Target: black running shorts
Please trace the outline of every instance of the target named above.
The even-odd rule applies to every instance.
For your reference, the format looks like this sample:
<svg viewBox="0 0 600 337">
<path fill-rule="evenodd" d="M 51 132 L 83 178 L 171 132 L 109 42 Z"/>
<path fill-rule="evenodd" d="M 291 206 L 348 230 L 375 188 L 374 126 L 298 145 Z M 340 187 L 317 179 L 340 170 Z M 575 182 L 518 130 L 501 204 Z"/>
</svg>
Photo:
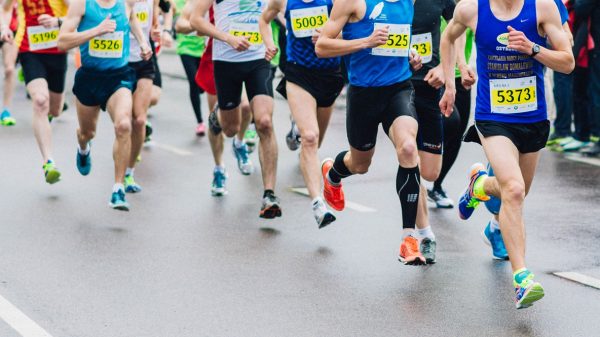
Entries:
<svg viewBox="0 0 600 337">
<path fill-rule="evenodd" d="M 520 153 L 530 153 L 537 152 L 544 148 L 548 139 L 550 130 L 550 122 L 547 120 L 534 123 L 521 124 L 490 121 L 476 121 L 474 126 L 469 128 L 464 138 L 464 142 L 475 142 L 481 144 L 478 132 L 485 138 L 495 136 L 503 136 L 508 138 L 516 147 Z"/>
<path fill-rule="evenodd" d="M 272 72 L 270 63 L 263 59 L 244 62 L 239 62 L 213 61 L 214 65 L 214 72 L 218 103 L 220 108 L 224 110 L 231 110 L 239 106 L 241 100 L 242 88 L 245 84 L 246 93 L 250 102 L 255 96 L 262 95 L 273 97 Z"/>
<path fill-rule="evenodd" d="M 313 69 L 304 67 L 295 63 L 288 62 L 286 66 L 285 75 L 277 87 L 277 91 L 287 99 L 286 82 L 294 83 L 303 89 L 314 97 L 317 103 L 317 107 L 328 107 L 332 106 L 339 95 L 344 85 L 344 79 L 339 68 L 337 69 Z"/>
<path fill-rule="evenodd" d="M 75 75 L 75 80 L 73 89 L 73 93 L 82 104 L 88 106 L 100 106 L 102 110 L 106 110 L 106 104 L 112 95 L 121 88 L 127 88 L 133 92 L 135 90 L 136 78 L 135 72 L 129 65 L 118 69 L 101 71 L 82 67 L 78 69 Z"/>
<path fill-rule="evenodd" d="M 56 93 L 63 93 L 65 88 L 65 80 L 67 68 L 67 54 L 47 54 L 27 52 L 19 53 L 19 62 L 21 63 L 26 84 L 36 79 L 44 78 L 48 84 L 49 91 Z"/>
<path fill-rule="evenodd" d="M 136 80 L 147 79 L 154 80 L 156 74 L 155 71 L 155 67 L 154 63 L 151 59 L 149 60 L 144 60 L 136 62 L 130 62 L 129 65 L 135 72 L 136 76 Z"/>
<path fill-rule="evenodd" d="M 348 89 L 347 98 L 347 110 L 346 125 L 349 144 L 354 148 L 361 151 L 367 151 L 375 147 L 379 124 L 382 124 L 383 130 L 389 135 L 389 130 L 393 123 L 398 117 L 405 116 L 409 116 L 417 119 L 414 101 L 414 90 L 410 80 L 384 87 L 361 87 L 350 85 Z"/>
<path fill-rule="evenodd" d="M 418 150 L 434 154 L 443 154 L 443 117 L 439 105 L 439 101 L 441 97 L 441 91 L 430 86 L 427 82 L 420 80 L 412 80 L 415 91 L 415 104 L 419 125 L 417 139 Z"/>
</svg>

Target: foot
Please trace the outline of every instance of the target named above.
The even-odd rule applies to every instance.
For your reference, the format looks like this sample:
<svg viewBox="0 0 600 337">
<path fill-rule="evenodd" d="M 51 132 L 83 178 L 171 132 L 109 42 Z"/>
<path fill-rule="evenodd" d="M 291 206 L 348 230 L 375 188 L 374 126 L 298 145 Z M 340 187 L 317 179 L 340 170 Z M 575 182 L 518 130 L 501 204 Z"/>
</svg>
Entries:
<svg viewBox="0 0 600 337">
<path fill-rule="evenodd" d="M 600 143 L 595 143 L 593 147 L 588 148 L 581 151 L 582 154 L 588 156 L 593 156 L 595 157 L 600 156 Z"/>
<path fill-rule="evenodd" d="M 46 164 L 43 165 L 44 175 L 45 173 L 45 179 L 48 184 L 52 184 L 56 183 L 61 180 L 60 179 L 61 174 L 53 162 L 49 160 Z"/>
<path fill-rule="evenodd" d="M 414 238 L 415 237 L 409 235 L 405 237 L 400 247 L 399 260 L 406 265 L 422 265 L 426 264 L 426 259 L 422 254 L 420 250 L 419 243 L 418 239 Z"/>
<path fill-rule="evenodd" d="M 257 132 L 256 132 L 254 124 L 250 124 L 244 135 L 244 141 L 246 144 L 248 148 L 248 153 L 253 153 L 259 140 L 259 138 Z"/>
<path fill-rule="evenodd" d="M 480 178 L 487 177 L 487 172 L 484 165 L 480 163 L 476 163 L 471 167 L 469 175 L 470 182 L 465 191 L 459 199 L 458 209 L 460 218 L 464 220 L 468 219 L 473 213 L 475 209 L 481 201 L 485 201 L 489 200 L 489 196 L 483 195 L 476 195 L 474 190 L 476 184 Z"/>
<path fill-rule="evenodd" d="M 538 301 L 544 297 L 544 290 L 541 284 L 533 280 L 534 276 L 531 272 L 527 277 L 518 284 L 516 282 L 514 283 L 516 299 L 515 297 L 515 304 L 517 309 L 521 309 L 530 307 L 537 301 Z"/>
<path fill-rule="evenodd" d="M 555 133 L 552 133 L 549 137 L 547 142 L 546 145 L 548 146 L 552 146 L 560 144 L 563 141 L 568 137 L 570 136 L 566 135 L 563 135 Z"/>
<path fill-rule="evenodd" d="M 239 147 L 236 146 L 235 141 L 233 141 L 232 144 L 233 151 L 237 161 L 238 167 L 240 171 L 243 175 L 249 175 L 253 173 L 254 169 L 253 165 L 248 155 L 248 149 L 245 143 L 244 143 Z"/>
<path fill-rule="evenodd" d="M 142 191 L 142 187 L 138 184 L 135 181 L 133 175 L 126 175 L 124 180 L 125 192 L 128 193 L 138 193 Z"/>
<path fill-rule="evenodd" d="M 453 202 L 453 200 L 448 197 L 447 196 L 445 192 L 442 188 L 435 188 L 435 187 L 430 190 L 427 191 L 428 198 L 430 201 L 435 203 L 437 208 L 440 208 L 449 209 L 454 207 Z"/>
<path fill-rule="evenodd" d="M 198 137 L 202 137 L 205 136 L 206 132 L 206 127 L 204 123 L 198 123 L 196 127 L 195 132 Z"/>
<path fill-rule="evenodd" d="M 324 186 L 323 193 L 324 198 L 328 205 L 337 211 L 342 211 L 345 207 L 345 199 L 343 190 L 341 182 L 338 184 L 334 184 L 329 181 L 328 174 L 333 165 L 333 159 L 329 158 L 323 160 L 321 168 Z"/>
<path fill-rule="evenodd" d="M 501 233 L 499 229 L 492 231 L 491 226 L 491 220 L 484 229 L 482 233 L 483 238 L 484 242 L 492 248 L 492 254 L 494 259 L 501 260 L 508 260 L 509 258 Z"/>
<path fill-rule="evenodd" d="M 222 129 L 219 123 L 217 113 L 219 108 L 217 103 L 214 109 L 210 112 L 208 120 L 209 128 L 214 135 L 219 135 L 222 130 Z"/>
<path fill-rule="evenodd" d="M 584 148 L 589 147 L 592 143 L 588 141 L 580 141 L 576 139 L 573 139 L 573 140 L 561 146 L 562 150 L 565 152 L 571 152 L 578 151 Z"/>
<path fill-rule="evenodd" d="M 213 179 L 211 187 L 211 192 L 212 196 L 218 197 L 223 196 L 227 194 L 226 185 L 227 175 L 225 171 L 226 170 L 223 170 L 215 169 L 213 173 Z"/>
<path fill-rule="evenodd" d="M 259 217 L 267 219 L 272 219 L 277 217 L 281 217 L 282 213 L 279 200 L 274 194 L 267 194 L 263 199 L 263 203 L 260 212 Z"/>
<path fill-rule="evenodd" d="M 336 217 L 328 210 L 324 202 L 321 200 L 312 204 L 312 208 L 314 217 L 320 229 L 325 227 L 335 221 Z"/>
<path fill-rule="evenodd" d="M 125 193 L 121 188 L 117 191 L 112 193 L 110 203 L 109 201 L 109 206 L 114 209 L 117 210 L 125 211 L 129 211 L 129 205 L 125 199 Z"/>
<path fill-rule="evenodd" d="M 86 154 L 81 154 L 79 150 L 77 150 L 76 161 L 76 165 L 78 170 L 81 175 L 85 176 L 89 174 L 91 170 L 92 165 L 91 156 L 91 151 Z M 88 147 L 90 146 L 88 142 Z"/>
<path fill-rule="evenodd" d="M 151 141 L 152 139 L 151 137 L 153 133 L 153 129 L 152 124 L 148 121 L 146 121 L 145 128 L 145 138 L 144 142 L 147 143 Z"/>
<path fill-rule="evenodd" d="M 427 264 L 432 264 L 436 263 L 436 241 L 428 238 L 425 238 L 421 240 L 420 246 L 420 250 L 423 257 L 424 257 Z"/>
<path fill-rule="evenodd" d="M 16 120 L 13 118 L 8 110 L 4 109 L 0 115 L 0 125 L 8 126 L 12 126 L 16 124 Z"/>
<path fill-rule="evenodd" d="M 291 128 L 287 135 L 286 136 L 286 143 L 288 147 L 291 151 L 295 151 L 299 148 L 301 141 L 299 131 L 296 125 L 296 123 L 292 120 L 291 124 Z"/>
</svg>

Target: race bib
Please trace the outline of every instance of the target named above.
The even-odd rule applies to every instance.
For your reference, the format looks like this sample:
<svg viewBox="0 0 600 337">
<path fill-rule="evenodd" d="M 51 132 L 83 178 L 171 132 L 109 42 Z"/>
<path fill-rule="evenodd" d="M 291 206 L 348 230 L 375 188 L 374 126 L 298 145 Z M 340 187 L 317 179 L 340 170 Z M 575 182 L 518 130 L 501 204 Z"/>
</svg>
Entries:
<svg viewBox="0 0 600 337">
<path fill-rule="evenodd" d="M 383 28 L 389 25 L 389 35 L 386 44 L 372 49 L 372 55 L 398 57 L 408 57 L 410 48 L 410 37 L 411 27 L 407 24 L 393 24 L 375 23 L 374 28 L 375 29 Z"/>
<path fill-rule="evenodd" d="M 411 43 L 411 48 L 417 51 L 421 57 L 423 65 L 432 61 L 432 34 L 430 33 L 423 34 L 413 35 Z"/>
<path fill-rule="evenodd" d="M 538 106 L 537 101 L 537 95 L 536 76 L 513 79 L 496 79 L 490 80 L 490 93 L 491 109 L 492 113 L 511 114 L 528 112 L 537 110 Z"/>
<path fill-rule="evenodd" d="M 46 28 L 43 26 L 31 26 L 27 27 L 27 31 L 29 43 L 29 50 L 34 51 L 48 49 L 57 47 L 59 28 L 57 27 L 50 28 Z"/>
<path fill-rule="evenodd" d="M 230 27 L 229 34 L 235 36 L 243 36 L 248 37 L 248 41 L 250 42 L 251 46 L 249 49 L 251 50 L 259 48 L 263 43 L 262 37 L 259 31 L 258 23 L 231 23 Z"/>
<path fill-rule="evenodd" d="M 317 7 L 291 10 L 290 13 L 293 33 L 298 38 L 311 37 L 317 28 L 322 28 L 328 20 L 328 15 L 327 6 L 321 6 Z"/>
<path fill-rule="evenodd" d="M 123 32 L 115 32 L 106 34 L 96 37 L 89 41 L 89 55 L 94 57 L 103 58 L 121 58 L 123 54 Z"/>
<path fill-rule="evenodd" d="M 149 27 L 150 21 L 150 10 L 147 2 L 135 2 L 133 10 L 142 28 L 146 28 Z"/>
</svg>

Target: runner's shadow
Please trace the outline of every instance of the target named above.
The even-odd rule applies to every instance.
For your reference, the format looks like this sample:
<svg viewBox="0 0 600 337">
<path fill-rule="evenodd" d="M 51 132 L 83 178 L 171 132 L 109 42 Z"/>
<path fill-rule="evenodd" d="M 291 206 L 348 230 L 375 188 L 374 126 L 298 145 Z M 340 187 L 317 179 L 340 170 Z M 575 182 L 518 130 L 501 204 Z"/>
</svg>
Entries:
<svg viewBox="0 0 600 337">
<path fill-rule="evenodd" d="M 262 235 L 260 235 L 264 238 L 273 238 L 281 234 L 281 231 L 278 230 L 273 228 L 267 227 L 261 227 L 259 230 Z"/>
</svg>

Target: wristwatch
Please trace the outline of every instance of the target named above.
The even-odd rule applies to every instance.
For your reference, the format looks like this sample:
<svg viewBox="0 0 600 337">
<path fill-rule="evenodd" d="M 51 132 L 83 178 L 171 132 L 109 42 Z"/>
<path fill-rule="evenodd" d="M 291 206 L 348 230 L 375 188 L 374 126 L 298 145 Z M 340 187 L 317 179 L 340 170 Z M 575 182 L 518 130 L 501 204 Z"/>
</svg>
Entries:
<svg viewBox="0 0 600 337">
<path fill-rule="evenodd" d="M 164 34 L 165 33 L 169 33 L 167 34 L 173 35 L 173 30 L 171 29 L 165 29 L 167 28 L 163 29 Z"/>
<path fill-rule="evenodd" d="M 537 44 L 534 44 L 532 48 L 532 52 L 531 57 L 535 57 L 536 55 L 540 53 L 541 49 L 541 46 Z"/>
</svg>

